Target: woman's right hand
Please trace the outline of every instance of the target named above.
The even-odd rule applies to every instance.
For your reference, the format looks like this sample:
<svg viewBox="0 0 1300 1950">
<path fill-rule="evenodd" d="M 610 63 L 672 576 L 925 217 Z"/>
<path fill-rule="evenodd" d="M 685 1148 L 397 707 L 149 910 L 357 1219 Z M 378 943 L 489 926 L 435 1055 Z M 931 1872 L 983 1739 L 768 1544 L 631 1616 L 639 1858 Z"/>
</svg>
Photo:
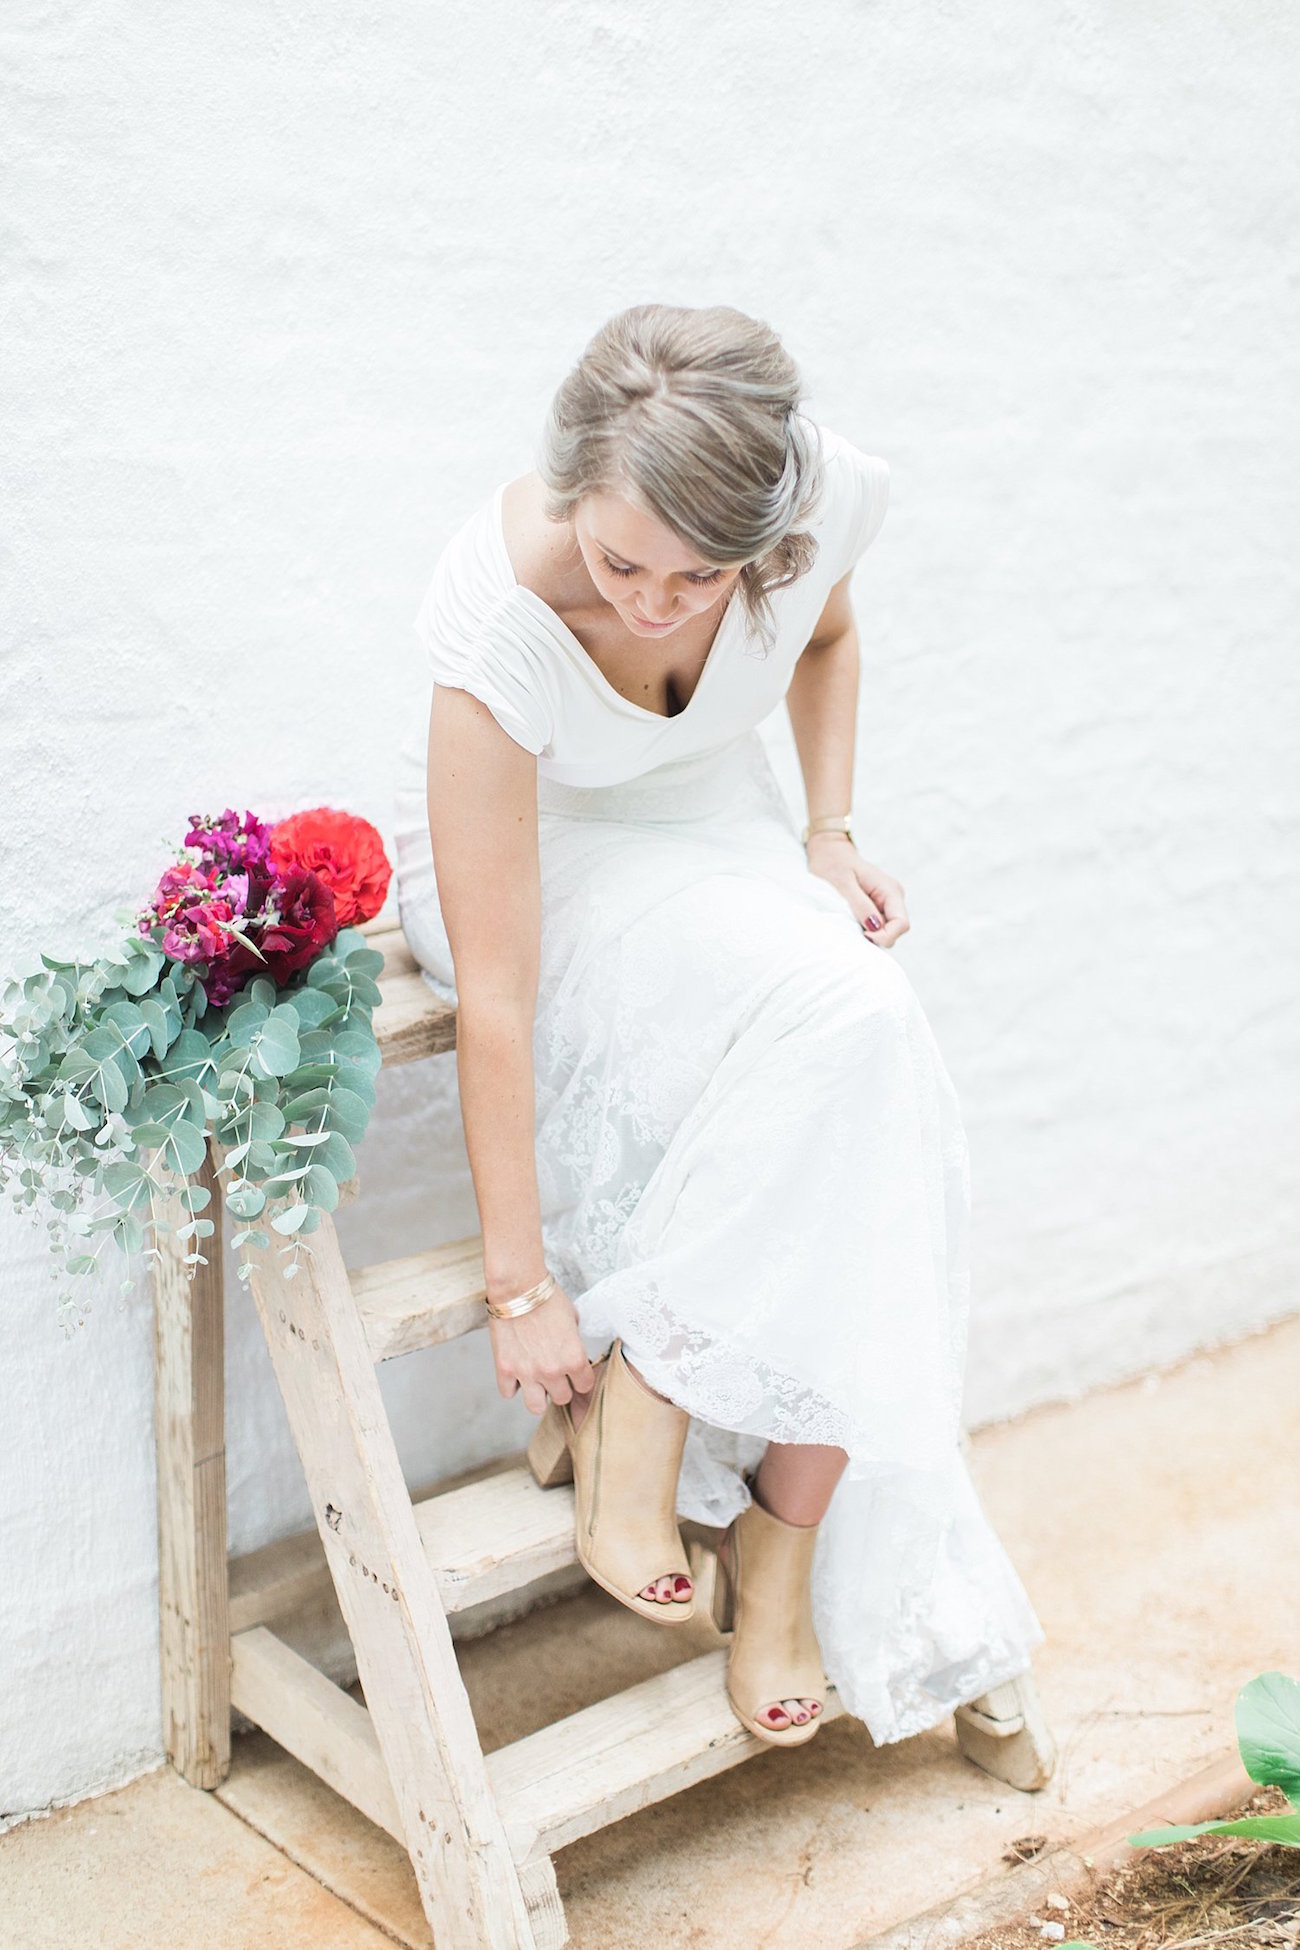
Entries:
<svg viewBox="0 0 1300 1950">
<path fill-rule="evenodd" d="M 589 1395 L 595 1383 L 595 1374 L 580 1337 L 574 1305 L 558 1283 L 543 1305 L 513 1321 L 490 1318 L 489 1324 L 499 1390 L 506 1399 L 521 1391 L 528 1411 L 539 1416 L 545 1411 L 548 1397 L 558 1404 L 567 1404 L 574 1394 Z"/>
</svg>

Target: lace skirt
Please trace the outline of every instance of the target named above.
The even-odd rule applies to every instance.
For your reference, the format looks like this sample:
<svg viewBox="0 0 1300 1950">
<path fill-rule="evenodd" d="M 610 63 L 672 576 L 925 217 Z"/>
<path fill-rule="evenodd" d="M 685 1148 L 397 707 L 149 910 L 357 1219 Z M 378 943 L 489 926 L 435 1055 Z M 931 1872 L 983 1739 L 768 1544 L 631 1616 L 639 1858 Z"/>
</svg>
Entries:
<svg viewBox="0 0 1300 1950">
<path fill-rule="evenodd" d="M 618 1335 L 647 1381 L 692 1415 L 679 1488 L 679 1515 L 722 1525 L 749 1501 L 742 1479 L 768 1442 L 838 1444 L 850 1458 L 820 1530 L 813 1576 L 814 1619 L 828 1677 L 879 1745 L 937 1724 L 959 1704 L 1023 1670 L 1043 1632 L 968 1478 L 959 1422 L 968 1308 L 969 1167 L 960 1109 L 930 1027 L 901 963 L 865 937 L 839 893 L 812 873 L 758 732 L 615 787 L 577 788 L 538 777 L 543 936 L 534 1041 L 536 1148 L 547 1262 L 574 1302 L 592 1356 Z M 404 931 L 433 988 L 454 1000 L 454 973 L 440 916 L 422 792 L 399 796 L 398 887 Z"/>
</svg>

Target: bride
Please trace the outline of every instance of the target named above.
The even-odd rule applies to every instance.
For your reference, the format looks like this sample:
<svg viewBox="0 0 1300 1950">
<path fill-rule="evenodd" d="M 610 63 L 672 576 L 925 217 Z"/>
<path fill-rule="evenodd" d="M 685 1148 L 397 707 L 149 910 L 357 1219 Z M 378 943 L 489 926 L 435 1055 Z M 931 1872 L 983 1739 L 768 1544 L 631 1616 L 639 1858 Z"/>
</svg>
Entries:
<svg viewBox="0 0 1300 1950">
<path fill-rule="evenodd" d="M 736 1717 L 761 1740 L 789 1747 L 816 1735 L 829 1681 L 881 1744 L 955 1715 L 964 1751 L 1017 1786 L 1042 1786 L 1054 1761 L 1027 1665 L 1042 1628 L 975 1495 L 961 1448 L 960 1404 L 968 1306 L 966 1141 L 954 1091 L 923 1010 L 892 949 L 910 925 L 900 881 L 857 849 L 851 815 L 860 655 L 848 584 L 886 513 L 887 467 L 801 411 L 799 372 L 771 329 L 737 310 L 646 304 L 609 319 L 554 393 L 534 471 L 499 485 L 445 546 L 416 622 L 434 683 L 426 752 L 399 799 L 398 870 L 402 925 L 432 984 L 457 1003 L 458 1088 L 479 1216 L 496 1380 L 540 1418 L 528 1455 L 539 1483 L 574 1479 L 578 1558 L 602 1588 L 647 1621 L 675 1627 L 704 1599 L 730 1640 L 727 1689 Z M 785 700 L 810 811 L 799 834 L 755 727 Z M 678 1519 L 697 1541 L 688 1561 Z"/>
</svg>

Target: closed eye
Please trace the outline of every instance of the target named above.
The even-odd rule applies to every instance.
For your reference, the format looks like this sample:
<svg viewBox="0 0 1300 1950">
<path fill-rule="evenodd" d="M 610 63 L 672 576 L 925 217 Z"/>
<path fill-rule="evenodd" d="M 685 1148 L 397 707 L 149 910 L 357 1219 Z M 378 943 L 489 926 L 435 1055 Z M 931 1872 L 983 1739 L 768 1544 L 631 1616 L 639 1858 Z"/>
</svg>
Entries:
<svg viewBox="0 0 1300 1950">
<path fill-rule="evenodd" d="M 720 567 L 706 573 L 686 572 L 686 580 L 699 585 L 707 585 L 720 579 L 724 573 Z M 625 567 L 612 562 L 607 555 L 602 554 L 602 559 L 609 572 L 616 576 L 627 577 L 637 573 L 635 567 Z"/>
</svg>

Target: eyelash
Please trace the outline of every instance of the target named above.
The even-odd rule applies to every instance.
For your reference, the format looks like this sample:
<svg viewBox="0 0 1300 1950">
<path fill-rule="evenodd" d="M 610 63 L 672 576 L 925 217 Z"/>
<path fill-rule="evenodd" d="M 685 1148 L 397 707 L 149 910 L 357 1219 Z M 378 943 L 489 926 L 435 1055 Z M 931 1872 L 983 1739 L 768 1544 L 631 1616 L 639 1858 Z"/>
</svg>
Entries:
<svg viewBox="0 0 1300 1950">
<path fill-rule="evenodd" d="M 723 573 L 723 569 L 717 569 L 705 575 L 690 574 L 687 579 L 700 586 L 706 585 L 720 579 Z M 622 577 L 633 575 L 636 571 L 632 568 L 622 568 L 611 562 L 608 557 L 604 555 L 603 560 L 607 569 L 614 575 Z"/>
</svg>

